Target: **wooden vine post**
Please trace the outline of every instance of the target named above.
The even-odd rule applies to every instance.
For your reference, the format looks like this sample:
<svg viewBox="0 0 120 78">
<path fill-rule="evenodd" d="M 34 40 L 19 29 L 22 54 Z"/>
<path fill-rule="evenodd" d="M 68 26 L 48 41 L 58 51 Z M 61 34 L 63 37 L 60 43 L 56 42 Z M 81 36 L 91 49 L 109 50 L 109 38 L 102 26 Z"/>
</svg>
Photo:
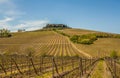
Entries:
<svg viewBox="0 0 120 78">
<path fill-rule="evenodd" d="M 117 78 L 116 66 L 116 63 L 114 58 L 113 61 L 114 65 L 113 63 L 114 71 L 114 78 Z"/>
<path fill-rule="evenodd" d="M 42 70 L 42 66 L 43 62 L 43 57 L 41 55 L 40 60 L 40 68 L 39 69 L 41 74 Z"/>
<path fill-rule="evenodd" d="M 38 75 L 37 71 L 33 62 L 32 56 L 31 58 L 30 56 L 30 61 L 34 70 L 37 75 Z"/>
<path fill-rule="evenodd" d="M 86 75 L 86 61 L 88 60 L 84 59 L 85 69 L 84 71 Z"/>
<path fill-rule="evenodd" d="M 53 60 L 54 62 L 54 57 L 52 57 L 52 78 L 54 78 L 54 73 L 55 75 L 54 69 L 54 65 Z"/>
<path fill-rule="evenodd" d="M 63 78 L 62 77 L 59 73 L 57 66 L 57 64 L 55 62 L 54 56 L 52 60 L 53 66 L 53 78 L 55 78 L 54 75 L 55 75 L 54 71 L 54 67 L 57 74 L 59 77 L 59 78 Z"/>
<path fill-rule="evenodd" d="M 79 68 L 80 78 L 82 77 L 83 73 L 83 69 L 82 62 L 82 58 L 79 57 Z"/>
<path fill-rule="evenodd" d="M 11 78 L 13 73 L 12 70 L 13 72 L 13 68 L 12 65 L 13 67 L 12 59 L 12 55 L 10 55 L 10 59 L 11 65 L 10 66 L 11 70 L 10 68 L 11 74 Z"/>
<path fill-rule="evenodd" d="M 13 62 L 14 62 L 16 67 L 20 74 L 23 74 L 15 60 L 12 58 Z"/>
<path fill-rule="evenodd" d="M 63 64 L 64 66 L 63 61 L 63 56 L 61 59 L 61 68 L 63 73 L 64 69 L 63 66 L 64 68 Z"/>
<path fill-rule="evenodd" d="M 4 67 L 5 63 L 4 65 L 4 58 L 2 54 L 1 56 L 1 62 L 0 66 L 2 70 L 3 70 L 6 75 L 7 73 L 7 72 L 5 68 Z"/>
<path fill-rule="evenodd" d="M 74 59 L 73 58 L 71 59 L 72 65 L 72 69 L 74 69 Z"/>
</svg>

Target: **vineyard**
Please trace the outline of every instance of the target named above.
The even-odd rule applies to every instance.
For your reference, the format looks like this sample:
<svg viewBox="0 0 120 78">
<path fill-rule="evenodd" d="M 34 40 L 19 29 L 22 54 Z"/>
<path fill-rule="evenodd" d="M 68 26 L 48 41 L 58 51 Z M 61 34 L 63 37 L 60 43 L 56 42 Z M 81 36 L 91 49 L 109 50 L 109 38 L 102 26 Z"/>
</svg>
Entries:
<svg viewBox="0 0 120 78">
<path fill-rule="evenodd" d="M 118 46 L 120 41 L 120 39 L 106 38 L 98 39 L 94 44 L 90 45 L 86 45 L 78 44 L 71 42 L 69 38 L 57 32 L 53 31 L 31 31 L 33 32 L 28 32 L 12 33 L 12 37 L 8 38 L 0 38 L 0 78 L 120 78 L 120 59 L 119 57 L 115 58 L 110 57 L 109 53 L 110 51 L 115 49 L 115 50 L 119 51 L 120 47 Z M 60 30 L 60 32 L 64 32 L 66 34 L 70 35 L 70 36 L 74 34 L 82 34 L 95 33 L 95 31 L 82 30 L 70 29 L 66 29 L 64 30 Z"/>
<path fill-rule="evenodd" d="M 29 48 L 33 48 L 35 49 L 35 53 L 33 54 L 38 55 L 44 55 L 42 54 L 46 55 L 59 56 L 79 56 L 79 55 L 83 56 L 84 55 L 80 54 L 79 50 L 74 47 L 76 46 L 72 45 L 72 44 L 67 38 L 55 32 L 51 31 L 45 31 L 41 32 L 33 32 L 23 33 L 18 33 L 17 36 L 16 33 L 14 37 L 9 39 L 10 38 L 6 39 L 7 38 L 3 39 L 0 39 L 0 48 L 1 52 L 5 52 L 3 53 L 10 52 L 8 53 L 12 52 L 15 53 L 15 52 L 19 53 L 20 51 L 20 54 L 24 54 L 28 51 L 25 51 Z M 18 35 L 18 34 L 19 34 L 19 38 Z"/>
<path fill-rule="evenodd" d="M 27 56 L 23 55 L 20 55 L 14 54 L 12 55 L 1 55 L 0 62 L 0 78 L 11 78 L 9 77 L 18 78 L 34 78 L 32 77 L 39 78 L 120 78 L 120 63 L 119 61 L 120 59 L 115 59 L 117 60 L 108 57 L 102 58 L 90 58 L 90 59 L 78 57 L 77 56 L 71 57 L 60 57 L 42 56 L 38 56 L 40 57 L 34 56 L 36 57 L 28 55 Z M 105 76 L 107 77 L 103 77 L 103 74 L 107 75 Z M 106 67 L 103 67 L 104 66 Z"/>
</svg>

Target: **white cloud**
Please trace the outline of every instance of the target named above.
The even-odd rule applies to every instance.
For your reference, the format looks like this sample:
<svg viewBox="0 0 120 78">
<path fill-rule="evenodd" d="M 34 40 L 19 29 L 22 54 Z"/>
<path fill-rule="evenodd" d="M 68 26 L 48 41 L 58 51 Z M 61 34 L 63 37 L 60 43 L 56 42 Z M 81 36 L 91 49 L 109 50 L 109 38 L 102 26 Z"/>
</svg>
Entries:
<svg viewBox="0 0 120 78">
<path fill-rule="evenodd" d="M 5 17 L 4 19 L 0 20 L 0 29 L 3 28 L 8 28 L 9 29 L 10 28 L 9 23 L 10 22 L 14 20 L 14 18 L 10 17 Z"/>
<path fill-rule="evenodd" d="M 40 29 L 48 23 L 50 22 L 47 20 L 32 20 L 26 21 L 28 20 L 24 21 L 26 20 L 22 21 L 17 19 L 17 17 L 19 17 L 25 14 L 25 12 L 21 11 L 18 7 L 14 2 L 14 0 L 0 0 L 0 16 L 1 16 L 5 17 L 1 20 L 0 21 L 0 29 L 5 28 L 6 28 L 12 31 L 17 31 L 19 29 L 26 29 L 28 31 L 39 29 Z M 22 22 L 19 22 L 20 21 Z"/>
<path fill-rule="evenodd" d="M 13 21 L 15 19 L 11 17 L 5 17 L 5 19 L 1 20 L 0 21 L 0 25 L 2 23 L 6 23 L 10 21 Z"/>
<path fill-rule="evenodd" d="M 18 29 L 26 29 L 28 31 L 40 29 L 50 22 L 51 21 L 45 20 L 36 20 L 32 21 L 25 21 L 21 24 L 16 25 L 15 28 Z"/>
<path fill-rule="evenodd" d="M 16 20 L 13 18 L 7 17 L 2 20 L 0 20 L 0 29 L 5 28 L 6 28 L 12 31 L 17 31 L 19 29 L 24 29 L 28 31 L 40 29 L 50 22 L 51 21 L 45 20 L 37 20 L 25 21 L 21 21 L 19 24 L 13 25 L 10 23 Z"/>
</svg>

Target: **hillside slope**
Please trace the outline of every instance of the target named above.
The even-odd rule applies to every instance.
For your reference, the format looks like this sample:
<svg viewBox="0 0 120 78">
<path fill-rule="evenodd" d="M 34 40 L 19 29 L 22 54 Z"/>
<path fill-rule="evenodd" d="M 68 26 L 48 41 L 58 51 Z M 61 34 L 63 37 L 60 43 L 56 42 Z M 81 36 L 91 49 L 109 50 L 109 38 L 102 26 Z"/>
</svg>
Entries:
<svg viewBox="0 0 120 78">
<path fill-rule="evenodd" d="M 97 56 L 105 56 L 103 55 L 108 56 L 109 56 L 112 50 L 113 51 L 114 50 L 118 52 L 118 55 L 120 55 L 120 39 L 116 38 L 100 38 L 93 43 L 95 44 L 87 45 L 74 43 L 78 49 L 79 49 L 91 55 L 96 57 Z M 90 34 L 95 33 L 99 33 L 96 31 L 87 30 L 79 29 L 63 29 L 65 30 L 60 30 L 60 32 L 62 32 L 66 34 L 71 36 L 76 35 Z"/>
<path fill-rule="evenodd" d="M 63 56 L 74 56 L 78 55 L 83 56 L 83 55 L 87 56 L 91 56 L 91 55 L 96 57 L 97 56 L 109 56 L 110 52 L 114 50 L 116 50 L 120 55 L 120 39 L 114 38 L 100 38 L 93 43 L 95 44 L 88 45 L 73 43 L 66 37 L 60 34 L 53 31 L 36 31 L 34 32 L 30 32 L 14 33 L 12 34 L 13 36 L 9 38 L 0 38 L 0 52 L 3 53 L 13 53 L 26 54 L 28 48 L 32 48 L 35 49 L 35 55 L 46 55 Z M 96 33 L 96 31 L 87 30 L 79 29 L 64 29 L 62 30 L 58 30 L 60 31 L 71 36 L 74 35 L 81 35 L 85 34 Z"/>
<path fill-rule="evenodd" d="M 14 53 L 25 54 L 27 53 L 27 49 L 31 48 L 35 49 L 35 53 L 33 54 L 38 55 L 46 55 L 61 56 L 74 56 L 78 55 L 82 56 L 82 54 L 80 54 L 76 48 L 72 45 L 68 39 L 60 34 L 57 33 L 53 31 L 38 31 L 36 32 L 28 32 L 16 33 L 15 32 L 11 38 L 1 38 L 0 41 L 0 50 L 1 52 Z"/>
</svg>

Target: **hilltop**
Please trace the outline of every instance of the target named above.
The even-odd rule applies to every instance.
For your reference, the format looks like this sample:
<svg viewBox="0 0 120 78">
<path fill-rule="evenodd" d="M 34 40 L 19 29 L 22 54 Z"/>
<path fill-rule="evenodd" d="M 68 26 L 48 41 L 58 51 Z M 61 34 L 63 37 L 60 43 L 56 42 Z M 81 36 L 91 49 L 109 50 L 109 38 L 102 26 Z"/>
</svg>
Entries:
<svg viewBox="0 0 120 78">
<path fill-rule="evenodd" d="M 44 28 L 43 26 L 43 30 L 51 30 L 58 29 L 58 30 L 70 28 L 71 27 L 66 26 L 68 25 L 62 24 L 47 24 Z"/>
</svg>

